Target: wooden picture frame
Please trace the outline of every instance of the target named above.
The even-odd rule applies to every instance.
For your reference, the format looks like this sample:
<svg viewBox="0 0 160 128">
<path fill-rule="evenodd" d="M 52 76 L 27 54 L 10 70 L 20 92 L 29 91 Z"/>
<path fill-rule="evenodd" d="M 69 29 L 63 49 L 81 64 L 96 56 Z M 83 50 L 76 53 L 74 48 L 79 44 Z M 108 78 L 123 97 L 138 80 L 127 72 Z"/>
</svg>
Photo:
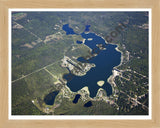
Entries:
<svg viewBox="0 0 160 128">
<path fill-rule="evenodd" d="M 1 85 L 0 93 L 0 102 L 1 100 L 0 109 L 0 128 L 9 128 L 13 127 L 18 128 L 22 128 L 30 127 L 28 128 L 41 127 L 48 127 L 46 128 L 55 127 L 65 127 L 70 128 L 74 127 L 78 128 L 85 127 L 142 127 L 149 128 L 151 127 L 156 128 L 160 127 L 160 117 L 159 119 L 160 113 L 160 91 L 159 86 L 160 82 L 159 77 L 159 65 L 158 55 L 160 55 L 158 42 L 160 41 L 159 34 L 160 34 L 159 30 L 159 26 L 160 18 L 158 17 L 160 13 L 160 4 L 159 0 L 144 0 L 140 1 L 136 0 L 135 1 L 121 0 L 119 1 L 117 0 L 113 2 L 108 0 L 104 1 L 96 1 L 92 0 L 87 2 L 83 0 L 72 1 L 58 0 L 51 1 L 47 0 L 43 0 L 35 1 L 31 0 L 27 1 L 23 0 L 23 1 L 16 0 L 10 1 L 12 0 L 5 1 L 1 0 L 0 3 L 0 60 L 0 87 Z M 9 120 L 9 109 L 8 111 L 9 94 L 8 90 L 9 72 L 8 66 L 9 62 L 9 52 L 8 54 L 9 46 L 8 44 L 9 40 L 9 12 L 8 14 L 10 8 L 151 8 L 152 10 L 152 48 L 152 103 L 152 120 Z"/>
</svg>

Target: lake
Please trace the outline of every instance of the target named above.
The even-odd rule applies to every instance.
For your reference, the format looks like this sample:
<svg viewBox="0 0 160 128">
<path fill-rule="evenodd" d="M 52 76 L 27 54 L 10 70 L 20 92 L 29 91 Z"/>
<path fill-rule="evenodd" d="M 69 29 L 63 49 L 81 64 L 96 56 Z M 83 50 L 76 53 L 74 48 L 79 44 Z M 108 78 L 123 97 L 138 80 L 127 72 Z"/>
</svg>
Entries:
<svg viewBox="0 0 160 128">
<path fill-rule="evenodd" d="M 58 95 L 59 91 L 56 91 L 52 92 L 45 96 L 44 101 L 47 105 L 53 105 L 54 103 L 55 97 Z"/>
<path fill-rule="evenodd" d="M 62 29 L 66 32 L 66 35 L 72 34 L 76 34 L 73 30 L 73 29 L 69 27 L 69 24 L 65 24 L 65 26 L 64 24 Z"/>
<path fill-rule="evenodd" d="M 85 86 L 88 86 L 90 93 L 90 97 L 95 97 L 99 88 L 103 88 L 106 91 L 107 95 L 108 96 L 112 94 L 112 89 L 111 85 L 107 82 L 107 80 L 112 74 L 113 67 L 114 67 L 120 64 L 121 58 L 121 53 L 114 49 L 118 46 L 111 44 L 106 44 L 104 39 L 94 33 L 88 33 L 82 32 L 81 35 L 85 40 L 84 44 L 91 48 L 92 50 L 99 49 L 96 45 L 97 44 L 102 44 L 105 46 L 106 50 L 99 50 L 99 54 L 95 57 L 93 57 L 87 61 L 90 63 L 93 63 L 97 66 L 93 68 L 92 68 L 88 71 L 86 75 L 82 76 L 77 76 L 73 75 L 72 79 L 69 81 L 67 81 L 67 86 L 74 92 L 76 92 L 81 89 Z M 99 81 L 102 80 L 105 82 L 103 86 L 101 87 L 97 85 L 98 80 Z M 80 57 L 80 58 L 76 59 L 81 62 L 84 62 L 84 58 Z M 71 74 L 68 74 L 63 76 L 63 78 L 67 80 L 67 76 Z M 67 30 L 66 28 L 65 31 Z"/>
<path fill-rule="evenodd" d="M 83 107 L 91 107 L 92 106 L 92 102 L 90 101 L 89 101 L 83 105 L 85 106 Z"/>
<path fill-rule="evenodd" d="M 74 97 L 73 103 L 75 103 L 76 104 L 81 96 L 80 94 L 76 94 L 75 99 Z"/>
</svg>

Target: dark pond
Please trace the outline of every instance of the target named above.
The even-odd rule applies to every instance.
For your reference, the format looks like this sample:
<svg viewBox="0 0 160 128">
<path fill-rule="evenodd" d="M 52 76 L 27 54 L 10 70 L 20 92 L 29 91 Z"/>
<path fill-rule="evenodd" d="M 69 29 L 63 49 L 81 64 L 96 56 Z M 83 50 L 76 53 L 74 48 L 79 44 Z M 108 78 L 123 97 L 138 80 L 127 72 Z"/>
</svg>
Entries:
<svg viewBox="0 0 160 128">
<path fill-rule="evenodd" d="M 81 41 L 76 41 L 76 43 L 80 44 L 84 43 Z"/>
<path fill-rule="evenodd" d="M 65 24 L 65 26 L 64 24 L 62 29 L 66 32 L 66 35 L 72 34 L 76 34 L 73 30 L 73 29 L 69 27 L 69 24 Z"/>
<path fill-rule="evenodd" d="M 91 107 L 92 106 L 92 102 L 90 101 L 89 101 L 83 105 L 85 106 L 83 107 Z"/>
<path fill-rule="evenodd" d="M 85 28 L 86 26 L 85 31 L 89 31 L 90 25 L 86 25 Z"/>
<path fill-rule="evenodd" d="M 58 95 L 59 91 L 56 91 L 52 92 L 45 96 L 44 101 L 47 105 L 53 105 L 54 103 L 55 97 Z"/>
<path fill-rule="evenodd" d="M 74 97 L 73 103 L 75 103 L 76 104 L 81 96 L 80 94 L 76 94 L 75 99 Z"/>
</svg>

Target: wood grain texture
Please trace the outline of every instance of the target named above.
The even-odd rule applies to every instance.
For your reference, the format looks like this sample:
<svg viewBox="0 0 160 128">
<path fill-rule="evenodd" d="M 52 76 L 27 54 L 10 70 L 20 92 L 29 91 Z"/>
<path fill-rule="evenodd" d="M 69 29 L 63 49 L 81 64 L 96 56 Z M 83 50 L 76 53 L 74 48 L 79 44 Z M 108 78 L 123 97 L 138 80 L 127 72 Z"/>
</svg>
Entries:
<svg viewBox="0 0 160 128">
<path fill-rule="evenodd" d="M 135 128 L 160 128 L 160 83 L 160 49 L 159 51 L 160 45 L 160 1 L 158 0 L 100 0 L 87 0 L 89 1 L 83 0 L 0 0 L 0 103 L 0 128 L 58 128 L 100 128 L 107 128 L 105 127 L 113 128 L 117 128 L 115 127 L 121 128 L 126 127 Z M 11 8 L 152 8 L 152 120 L 73 120 L 20 120 L 22 121 L 16 120 L 8 120 L 8 9 Z"/>
</svg>

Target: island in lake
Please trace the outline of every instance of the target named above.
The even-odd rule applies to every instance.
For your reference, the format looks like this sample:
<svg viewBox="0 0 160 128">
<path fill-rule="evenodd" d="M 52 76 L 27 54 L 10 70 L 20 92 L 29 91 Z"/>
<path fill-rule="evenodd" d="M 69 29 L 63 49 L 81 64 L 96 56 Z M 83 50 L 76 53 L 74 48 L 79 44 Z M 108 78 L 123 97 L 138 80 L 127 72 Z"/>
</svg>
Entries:
<svg viewBox="0 0 160 128">
<path fill-rule="evenodd" d="M 12 64 L 11 101 L 12 115 L 149 115 L 149 81 L 148 44 L 148 11 L 134 12 L 28 12 L 12 11 L 12 29 Z"/>
</svg>

